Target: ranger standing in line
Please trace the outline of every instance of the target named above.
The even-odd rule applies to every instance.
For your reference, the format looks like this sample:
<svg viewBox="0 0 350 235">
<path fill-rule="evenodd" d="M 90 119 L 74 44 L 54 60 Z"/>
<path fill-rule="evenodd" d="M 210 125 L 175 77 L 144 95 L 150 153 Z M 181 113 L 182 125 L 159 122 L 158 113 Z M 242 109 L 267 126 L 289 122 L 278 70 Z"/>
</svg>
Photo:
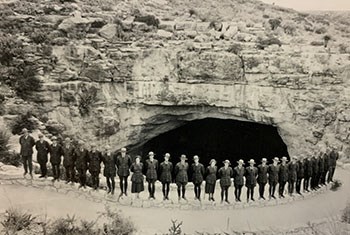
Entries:
<svg viewBox="0 0 350 235">
<path fill-rule="evenodd" d="M 333 178 L 336 167 L 336 163 L 339 157 L 339 152 L 338 154 L 336 146 L 332 146 L 332 149 L 329 155 L 329 170 L 328 177 L 327 181 L 328 183 L 333 182 Z"/>
<path fill-rule="evenodd" d="M 251 165 L 247 167 L 246 166 L 245 173 L 246 182 L 247 192 L 247 202 L 249 202 L 249 198 L 253 201 L 255 201 L 254 196 L 254 189 L 256 185 L 257 181 L 258 170 L 255 166 L 254 167 L 255 163 L 254 159 L 250 159 L 249 164 Z"/>
<path fill-rule="evenodd" d="M 149 199 L 155 199 L 155 182 L 156 182 L 158 178 L 157 174 L 158 172 L 158 160 L 154 159 L 154 154 L 153 152 L 149 152 L 148 157 L 149 155 L 149 159 L 146 160 L 145 168 L 146 172 L 146 180 L 148 183 Z"/>
<path fill-rule="evenodd" d="M 297 164 L 298 157 L 294 156 L 293 155 L 292 160 L 288 165 L 288 192 L 290 196 L 293 196 L 295 184 L 297 180 L 298 162 Z"/>
<path fill-rule="evenodd" d="M 50 147 L 50 162 L 52 166 L 53 176 L 54 177 L 53 182 L 56 180 L 59 181 L 60 175 L 60 168 L 62 152 L 62 148 L 57 142 L 57 137 L 53 136 L 52 139 L 52 143 Z"/>
<path fill-rule="evenodd" d="M 102 154 L 97 150 L 96 145 L 97 144 L 92 144 L 91 147 L 91 152 L 90 150 L 88 161 L 89 159 L 89 164 L 88 168 L 91 175 L 92 182 L 92 186 L 94 190 L 97 190 L 99 187 L 99 175 L 101 170 Z"/>
<path fill-rule="evenodd" d="M 172 182 L 172 178 L 173 164 L 169 161 L 170 157 L 170 154 L 168 153 L 167 152 L 164 156 L 164 160 L 160 165 L 160 178 L 159 176 L 160 181 L 162 184 L 163 200 L 169 200 L 170 183 Z"/>
<path fill-rule="evenodd" d="M 210 164 L 207 168 L 206 170 L 205 189 L 205 193 L 208 194 L 209 194 L 209 201 L 215 201 L 214 196 L 215 189 L 217 177 L 217 170 L 216 161 L 215 159 L 211 159 L 209 163 Z"/>
<path fill-rule="evenodd" d="M 132 164 L 130 169 L 133 173 L 131 179 L 132 183 L 131 188 L 131 193 L 135 193 L 136 195 L 136 199 L 137 199 L 141 198 L 139 196 L 140 192 L 144 191 L 144 177 L 142 171 L 143 173 L 143 164 L 141 161 L 141 156 L 136 156 L 135 159 L 135 163 Z"/>
<path fill-rule="evenodd" d="M 296 191 L 300 196 L 301 194 L 301 184 L 302 180 L 305 176 L 304 171 L 304 165 L 303 165 L 305 157 L 303 156 L 302 156 L 298 159 L 297 163 L 298 167 L 297 168 L 297 176 L 296 187 Z"/>
<path fill-rule="evenodd" d="M 326 179 L 327 175 L 328 173 L 329 175 L 330 159 L 330 150 L 331 149 L 327 148 L 324 155 L 324 170 L 325 168 L 323 175 L 321 176 L 322 178 L 321 180 L 322 184 L 326 185 L 327 181 Z"/>
<path fill-rule="evenodd" d="M 38 178 L 46 178 L 47 176 L 47 170 L 48 154 L 50 150 L 50 146 L 48 142 L 45 140 L 44 139 L 44 135 L 40 133 L 38 136 L 39 138 L 35 145 L 37 152 L 37 162 L 39 163 L 41 172 L 41 176 Z"/>
<path fill-rule="evenodd" d="M 234 191 L 235 197 L 236 202 L 241 202 L 241 191 L 244 184 L 244 183 L 245 168 L 243 167 L 244 163 L 244 162 L 241 158 L 238 162 L 237 160 L 238 165 L 233 170 L 234 185 L 235 189 Z"/>
<path fill-rule="evenodd" d="M 312 190 L 316 190 L 320 187 L 318 187 L 319 177 L 319 160 L 317 156 L 315 154 L 311 160 L 312 168 L 312 172 L 311 187 Z"/>
<path fill-rule="evenodd" d="M 130 156 L 125 152 L 127 152 L 126 148 L 121 148 L 121 152 L 117 157 L 117 162 L 116 160 L 117 168 L 117 173 L 119 177 L 120 183 L 119 181 L 121 192 L 119 196 L 120 197 L 124 194 L 126 197 L 127 195 L 128 181 L 128 178 L 130 174 L 130 168 L 132 163 L 131 160 Z"/>
<path fill-rule="evenodd" d="M 32 168 L 32 162 L 33 146 L 35 145 L 35 141 L 33 137 L 29 135 L 28 130 L 25 128 L 23 128 L 22 131 L 23 135 L 19 138 L 19 142 L 21 147 L 20 149 L 20 153 L 22 160 L 24 169 L 24 173 L 23 176 L 25 177 L 28 172 L 28 168 L 31 179 L 33 179 Z"/>
<path fill-rule="evenodd" d="M 112 155 L 111 149 L 109 145 L 108 144 L 105 148 L 106 151 L 105 152 L 102 156 L 102 161 L 104 164 L 104 169 L 103 173 L 106 179 L 106 181 L 108 189 L 107 194 L 111 193 L 112 195 L 114 194 L 115 186 L 115 179 L 117 170 L 116 168 L 117 158 L 113 153 Z"/>
<path fill-rule="evenodd" d="M 305 156 L 304 163 L 304 182 L 303 184 L 304 192 L 309 192 L 309 186 L 311 183 L 311 178 L 313 174 L 312 159 L 312 157 L 310 156 L 306 157 Z"/>
<path fill-rule="evenodd" d="M 276 199 L 274 193 L 275 195 L 276 186 L 278 183 L 279 167 L 278 162 L 279 164 L 279 158 L 275 157 L 272 164 L 270 164 L 268 171 L 269 188 L 269 196 L 270 200 L 272 198 Z"/>
<path fill-rule="evenodd" d="M 84 147 L 84 143 L 83 141 L 79 141 L 79 148 L 75 151 L 76 161 L 76 168 L 78 172 L 79 176 L 79 180 L 80 184 L 79 188 L 86 188 L 86 174 L 88 167 L 88 152 Z"/>
<path fill-rule="evenodd" d="M 285 197 L 284 194 L 285 186 L 288 181 L 288 172 L 287 157 L 282 157 L 282 162 L 279 166 L 279 174 L 278 178 L 279 182 L 279 196 L 280 198 L 284 198 Z"/>
<path fill-rule="evenodd" d="M 63 160 L 63 164 L 65 169 L 66 179 L 66 183 L 72 182 L 70 183 L 74 184 L 76 172 L 75 171 L 75 151 L 73 146 L 69 137 L 67 137 L 64 142 L 62 149 Z"/>
<path fill-rule="evenodd" d="M 187 200 L 185 196 L 186 190 L 186 186 L 188 182 L 188 172 L 189 166 L 187 162 L 186 163 L 187 158 L 186 155 L 182 154 L 180 158 L 180 162 L 177 163 L 175 167 L 175 179 L 177 186 L 178 199 L 180 202 L 181 196 L 181 190 L 182 192 L 182 198 L 185 200 Z"/>
<path fill-rule="evenodd" d="M 224 163 L 224 166 L 219 169 L 218 173 L 220 178 L 221 194 L 221 203 L 223 203 L 225 197 L 225 202 L 229 204 L 230 204 L 229 200 L 228 199 L 228 190 L 232 183 L 231 178 L 233 175 L 233 171 L 231 167 L 228 165 L 230 165 L 230 161 L 228 160 L 226 160 L 222 163 Z"/>
<path fill-rule="evenodd" d="M 318 187 L 319 186 L 325 185 L 325 183 L 323 183 L 323 178 L 325 170 L 325 161 L 324 156 L 325 154 L 322 150 L 319 155 L 319 181 L 317 183 Z"/>
<path fill-rule="evenodd" d="M 200 201 L 201 199 L 201 186 L 204 179 L 205 168 L 204 168 L 203 164 L 199 163 L 199 158 L 196 154 L 193 158 L 194 162 L 191 167 L 192 173 L 192 181 L 194 185 L 194 187 L 195 199 Z"/>
<path fill-rule="evenodd" d="M 257 182 L 259 186 L 259 199 L 261 199 L 265 200 L 264 194 L 265 190 L 265 187 L 267 183 L 268 177 L 268 168 L 269 168 L 267 164 L 267 160 L 266 158 L 262 158 L 261 162 L 262 162 L 258 167 L 258 175 Z"/>
</svg>

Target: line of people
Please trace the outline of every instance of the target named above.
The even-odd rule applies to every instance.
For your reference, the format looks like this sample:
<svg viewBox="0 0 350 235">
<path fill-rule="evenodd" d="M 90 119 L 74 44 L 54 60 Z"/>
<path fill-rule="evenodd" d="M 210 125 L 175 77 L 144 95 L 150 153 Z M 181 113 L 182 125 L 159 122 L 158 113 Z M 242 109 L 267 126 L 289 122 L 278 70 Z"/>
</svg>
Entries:
<svg viewBox="0 0 350 235">
<path fill-rule="evenodd" d="M 112 153 L 110 146 L 106 146 L 104 153 L 97 150 L 96 145 L 91 145 L 91 151 L 86 150 L 82 141 L 78 142 L 78 147 L 73 147 L 72 142 L 69 138 L 65 139 L 62 145 L 59 144 L 56 137 L 52 137 L 52 145 L 45 141 L 41 133 L 37 142 L 29 135 L 27 130 L 23 128 L 23 134 L 20 138 L 21 152 L 24 168 L 24 177 L 29 172 L 32 178 L 32 162 L 33 146 L 37 151 L 37 160 L 40 165 L 41 173 L 41 178 L 47 176 L 47 164 L 49 155 L 53 173 L 53 181 L 60 180 L 60 167 L 63 157 L 63 165 L 65 169 L 66 183 L 74 183 L 77 170 L 80 186 L 86 188 L 87 170 L 91 175 L 93 189 L 99 189 L 99 175 L 104 164 L 103 173 L 106 179 L 108 189 L 107 193 L 115 194 L 115 178 L 118 174 L 120 181 L 120 196 L 127 196 L 128 178 L 132 171 L 131 182 L 131 193 L 135 193 L 138 199 L 140 192 L 144 191 L 144 178 L 148 184 L 149 199 L 155 199 L 155 184 L 158 179 L 162 184 L 163 200 L 169 200 L 170 184 L 176 182 L 178 198 L 186 200 L 186 189 L 190 175 L 194 188 L 195 200 L 201 200 L 201 191 L 203 182 L 205 182 L 205 193 L 209 195 L 209 201 L 215 201 L 214 196 L 217 181 L 218 179 L 221 189 L 221 202 L 230 203 L 228 192 L 233 180 L 235 201 L 241 203 L 241 194 L 244 184 L 247 189 L 247 201 L 254 200 L 254 189 L 258 183 L 259 189 L 259 199 L 265 200 L 265 192 L 266 184 L 269 184 L 269 199 L 276 199 L 275 192 L 278 184 L 278 196 L 283 199 L 285 188 L 288 183 L 288 193 L 292 196 L 295 190 L 300 195 L 303 187 L 304 192 L 309 192 L 309 189 L 316 190 L 321 186 L 332 181 L 338 157 L 338 153 L 335 147 L 311 157 L 292 157 L 289 163 L 287 157 L 281 157 L 281 163 L 278 157 L 273 159 L 273 163 L 269 164 L 266 158 L 262 158 L 261 163 L 256 167 L 255 159 L 251 159 L 246 168 L 243 160 L 237 161 L 237 166 L 232 169 L 230 160 L 223 161 L 223 166 L 218 169 L 216 160 L 212 159 L 207 167 L 200 163 L 198 155 L 193 156 L 193 164 L 189 165 L 186 155 L 181 155 L 178 163 L 174 167 L 170 159 L 170 154 L 166 153 L 160 165 L 153 152 L 148 152 L 148 157 L 143 163 L 140 155 L 134 158 L 134 162 L 126 152 L 126 148 L 122 148 L 118 154 Z"/>
</svg>

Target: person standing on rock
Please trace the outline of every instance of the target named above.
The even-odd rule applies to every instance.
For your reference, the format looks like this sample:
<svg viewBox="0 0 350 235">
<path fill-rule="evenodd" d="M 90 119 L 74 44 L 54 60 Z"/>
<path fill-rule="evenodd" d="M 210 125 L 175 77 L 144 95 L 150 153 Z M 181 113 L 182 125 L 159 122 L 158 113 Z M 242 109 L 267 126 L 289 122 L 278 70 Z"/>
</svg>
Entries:
<svg viewBox="0 0 350 235">
<path fill-rule="evenodd" d="M 204 179 L 205 168 L 204 168 L 203 164 L 199 163 L 199 158 L 196 154 L 193 158 L 194 162 L 191 167 L 192 175 L 192 181 L 194 185 L 195 200 L 201 200 L 201 186 Z"/>
<path fill-rule="evenodd" d="M 250 159 L 249 163 L 250 165 L 245 169 L 245 173 L 247 192 L 247 202 L 249 202 L 249 198 L 253 201 L 255 201 L 254 196 L 254 190 L 257 183 L 257 180 L 258 170 L 255 166 L 254 167 L 255 163 L 254 159 Z"/>
<path fill-rule="evenodd" d="M 148 183 L 149 199 L 155 199 L 155 182 L 156 182 L 158 178 L 157 174 L 159 165 L 158 162 L 158 160 L 154 159 L 154 154 L 153 152 L 149 152 L 148 157 L 150 158 L 146 160 L 145 168 L 146 172 L 146 180 Z"/>
<path fill-rule="evenodd" d="M 337 161 L 339 158 L 339 152 L 338 154 L 336 146 L 332 146 L 332 149 L 329 155 L 329 171 L 327 181 L 328 183 L 333 182 L 333 179 L 337 163 Z"/>
<path fill-rule="evenodd" d="M 280 165 L 279 166 L 279 173 L 278 177 L 279 183 L 279 196 L 280 198 L 284 198 L 285 197 L 284 194 L 285 186 L 288 181 L 288 172 L 287 157 L 282 157 L 282 161 Z"/>
<path fill-rule="evenodd" d="M 140 192 L 144 191 L 144 177 L 142 171 L 143 173 L 143 163 L 141 163 L 141 156 L 136 156 L 135 161 L 136 162 L 131 165 L 131 172 L 133 172 L 131 179 L 132 183 L 131 190 L 132 193 L 136 193 L 136 197 L 137 199 L 141 198 L 139 196 Z"/>
<path fill-rule="evenodd" d="M 217 170 L 216 161 L 215 159 L 211 159 L 209 163 L 209 165 L 206 170 L 205 189 L 205 193 L 208 194 L 209 194 L 209 201 L 215 201 L 214 196 L 215 189 L 217 177 Z"/>
<path fill-rule="evenodd" d="M 229 160 L 224 160 L 226 161 L 223 161 L 224 166 L 219 169 L 218 174 L 220 179 L 221 193 L 221 204 L 225 200 L 226 203 L 230 204 L 229 200 L 228 199 L 228 191 L 231 186 L 232 183 L 231 178 L 232 178 L 234 173 L 230 165 L 231 164 Z"/>
<path fill-rule="evenodd" d="M 63 159 L 63 165 L 65 169 L 66 180 L 66 184 L 70 182 L 73 184 L 74 184 L 76 174 L 75 169 L 75 150 L 72 144 L 71 145 L 71 140 L 68 136 L 67 138 L 65 138 L 62 149 Z"/>
<path fill-rule="evenodd" d="M 115 187 L 115 179 L 117 170 L 116 165 L 117 167 L 117 158 L 113 153 L 112 155 L 111 149 L 109 145 L 108 144 L 105 148 L 105 152 L 102 156 L 102 161 L 104 165 L 104 169 L 103 174 L 105 176 L 108 189 L 107 194 L 112 193 L 110 194 L 114 195 Z"/>
<path fill-rule="evenodd" d="M 88 167 L 88 159 L 89 155 L 88 151 L 84 148 L 84 143 L 83 141 L 79 141 L 79 145 L 78 150 L 77 148 L 75 152 L 76 160 L 75 164 L 78 172 L 79 177 L 79 181 L 80 185 L 79 188 L 86 188 L 86 183 L 87 177 L 86 175 Z"/>
<path fill-rule="evenodd" d="M 312 190 L 316 190 L 320 187 L 318 187 L 319 177 L 319 160 L 315 153 L 311 160 L 312 168 L 312 173 L 311 184 L 311 188 Z"/>
<path fill-rule="evenodd" d="M 237 160 L 238 165 L 233 170 L 234 188 L 235 188 L 234 190 L 235 198 L 236 202 L 241 202 L 241 190 L 244 184 L 244 177 L 245 173 L 244 162 L 241 158 L 238 162 Z"/>
<path fill-rule="evenodd" d="M 309 192 L 309 186 L 311 181 L 312 173 L 313 175 L 312 159 L 311 161 L 312 157 L 310 155 L 309 157 L 305 157 L 304 162 L 304 182 L 303 184 L 304 192 Z"/>
<path fill-rule="evenodd" d="M 177 163 L 175 167 L 175 180 L 177 187 L 178 199 L 180 202 L 181 196 L 181 191 L 182 193 L 182 199 L 187 200 L 185 196 L 186 190 L 186 186 L 188 182 L 188 172 L 189 166 L 187 162 L 186 163 L 187 158 L 186 155 L 182 154 L 180 158 L 180 162 Z"/>
<path fill-rule="evenodd" d="M 258 199 L 262 199 L 265 200 L 264 194 L 265 190 L 265 187 L 267 183 L 268 177 L 268 168 L 269 168 L 267 164 L 267 159 L 263 157 L 261 162 L 262 162 L 258 167 L 258 175 L 257 182 L 259 186 L 259 194 L 260 198 Z"/>
<path fill-rule="evenodd" d="M 272 198 L 276 199 L 275 195 L 276 186 L 278 183 L 279 167 L 278 162 L 279 164 L 279 158 L 275 157 L 272 164 L 270 164 L 268 171 L 269 189 L 269 196 L 270 200 Z"/>
<path fill-rule="evenodd" d="M 21 147 L 20 149 L 20 153 L 22 160 L 24 168 L 24 172 L 23 176 L 25 177 L 29 169 L 29 173 L 32 180 L 33 178 L 33 173 L 32 175 L 33 166 L 32 162 L 33 146 L 35 145 L 35 141 L 33 137 L 31 136 L 26 128 L 23 128 L 22 131 L 23 135 L 19 138 L 19 142 Z"/>
<path fill-rule="evenodd" d="M 46 178 L 47 176 L 47 170 L 48 154 L 50 150 L 50 144 L 45 140 L 44 139 L 44 135 L 40 133 L 38 136 L 39 138 L 40 139 L 36 142 L 35 147 L 37 151 L 37 162 L 38 162 L 40 166 L 41 176 L 38 178 Z"/>
<path fill-rule="evenodd" d="M 53 176 L 54 177 L 53 182 L 57 180 L 58 182 L 60 178 L 60 168 L 62 153 L 62 147 L 58 144 L 57 139 L 57 137 L 53 136 L 52 139 L 52 143 L 50 147 L 50 162 L 52 166 Z"/>
<path fill-rule="evenodd" d="M 120 197 L 124 194 L 126 197 L 127 195 L 128 181 L 129 174 L 130 176 L 131 159 L 129 155 L 125 153 L 127 152 L 126 148 L 121 148 L 121 151 L 117 158 L 117 166 L 118 168 L 117 173 L 119 177 L 120 182 L 119 183 L 121 192 L 119 196 Z"/>
<path fill-rule="evenodd" d="M 93 189 L 96 190 L 99 188 L 99 175 L 101 170 L 102 154 L 97 150 L 96 145 L 97 144 L 92 144 L 91 146 L 91 150 L 89 154 L 88 160 L 89 162 L 88 166 L 90 174 L 91 174 L 92 184 Z"/>
<path fill-rule="evenodd" d="M 292 159 L 292 160 L 288 165 L 288 190 L 289 196 L 291 196 L 292 197 L 294 192 L 295 184 L 297 180 L 297 173 L 299 169 L 298 170 L 298 166 L 299 166 L 297 162 L 298 158 L 297 156 L 293 156 Z"/>
<path fill-rule="evenodd" d="M 297 175 L 296 186 L 296 190 L 297 194 L 301 195 L 301 186 L 302 178 L 303 180 L 305 176 L 304 169 L 305 169 L 303 164 L 305 157 L 302 156 L 298 159 L 297 164 Z"/>
<path fill-rule="evenodd" d="M 170 182 L 171 184 L 172 180 L 173 164 L 169 161 L 170 157 L 170 154 L 168 153 L 167 152 L 164 156 L 164 160 L 160 165 L 159 169 L 160 177 L 159 176 L 160 181 L 162 184 L 163 200 L 169 200 Z"/>
</svg>

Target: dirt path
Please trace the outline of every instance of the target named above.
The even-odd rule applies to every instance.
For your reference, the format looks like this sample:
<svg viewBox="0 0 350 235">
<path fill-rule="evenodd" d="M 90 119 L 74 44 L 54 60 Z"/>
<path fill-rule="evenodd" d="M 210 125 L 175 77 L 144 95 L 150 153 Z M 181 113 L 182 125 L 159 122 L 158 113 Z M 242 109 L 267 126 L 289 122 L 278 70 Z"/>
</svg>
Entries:
<svg viewBox="0 0 350 235">
<path fill-rule="evenodd" d="M 343 184 L 342 188 L 336 192 L 329 191 L 303 200 L 295 201 L 289 204 L 265 207 L 253 207 L 231 210 L 198 210 L 194 211 L 162 208 L 140 208 L 116 205 L 121 210 L 125 216 L 130 216 L 139 229 L 139 234 L 149 234 L 164 233 L 168 231 L 172 219 L 184 222 L 183 227 L 184 232 L 192 234 L 197 231 L 216 232 L 228 231 L 227 228 L 240 231 L 253 231 L 271 229 L 291 229 L 305 225 L 308 221 L 317 222 L 331 217 L 338 216 L 347 203 L 350 199 L 350 172 L 337 168 L 336 177 L 342 180 Z M 0 213 L 11 206 L 19 207 L 37 214 L 46 214 L 50 217 L 58 217 L 73 214 L 85 219 L 93 220 L 98 217 L 98 212 L 104 211 L 104 204 L 100 203 L 92 202 L 86 199 L 76 198 L 66 195 L 23 186 L 13 185 L 0 185 Z"/>
</svg>

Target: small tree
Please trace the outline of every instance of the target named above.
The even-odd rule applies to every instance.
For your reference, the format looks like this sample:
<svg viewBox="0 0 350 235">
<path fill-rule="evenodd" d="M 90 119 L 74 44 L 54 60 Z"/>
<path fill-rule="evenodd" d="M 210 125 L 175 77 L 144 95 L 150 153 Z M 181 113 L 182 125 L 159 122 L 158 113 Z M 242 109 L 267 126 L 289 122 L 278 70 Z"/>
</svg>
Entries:
<svg viewBox="0 0 350 235">
<path fill-rule="evenodd" d="M 282 21 L 282 20 L 278 18 L 273 18 L 275 19 L 269 19 L 269 21 L 268 21 L 272 30 L 275 30 L 276 29 L 281 25 Z"/>
</svg>

